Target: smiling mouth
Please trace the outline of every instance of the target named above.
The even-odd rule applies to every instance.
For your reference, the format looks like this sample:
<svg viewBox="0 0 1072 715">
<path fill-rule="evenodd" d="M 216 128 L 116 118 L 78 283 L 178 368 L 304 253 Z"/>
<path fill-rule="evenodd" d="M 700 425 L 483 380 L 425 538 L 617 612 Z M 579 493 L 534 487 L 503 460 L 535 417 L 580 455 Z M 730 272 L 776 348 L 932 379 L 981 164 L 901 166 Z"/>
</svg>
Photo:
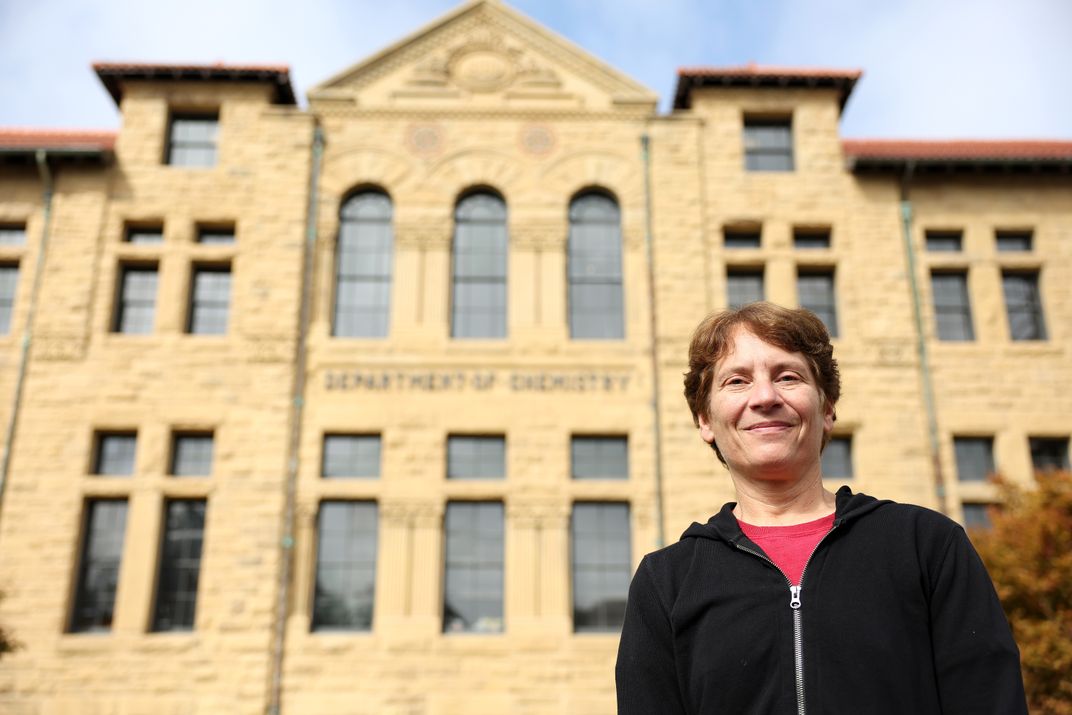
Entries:
<svg viewBox="0 0 1072 715">
<path fill-rule="evenodd" d="M 791 424 L 783 422 L 761 422 L 745 428 L 746 431 L 763 433 L 768 432 L 774 432 L 789 428 Z"/>
</svg>

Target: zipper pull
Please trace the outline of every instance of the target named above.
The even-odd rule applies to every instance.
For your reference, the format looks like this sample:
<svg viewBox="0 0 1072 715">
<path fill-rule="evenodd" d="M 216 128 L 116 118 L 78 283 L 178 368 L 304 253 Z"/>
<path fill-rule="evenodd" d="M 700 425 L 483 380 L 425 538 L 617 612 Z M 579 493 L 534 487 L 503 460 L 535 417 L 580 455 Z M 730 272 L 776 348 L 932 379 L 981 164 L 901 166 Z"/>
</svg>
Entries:
<svg viewBox="0 0 1072 715">
<path fill-rule="evenodd" d="M 800 597 L 802 586 L 790 586 L 791 595 L 790 608 L 795 610 L 801 608 L 801 599 Z"/>
</svg>

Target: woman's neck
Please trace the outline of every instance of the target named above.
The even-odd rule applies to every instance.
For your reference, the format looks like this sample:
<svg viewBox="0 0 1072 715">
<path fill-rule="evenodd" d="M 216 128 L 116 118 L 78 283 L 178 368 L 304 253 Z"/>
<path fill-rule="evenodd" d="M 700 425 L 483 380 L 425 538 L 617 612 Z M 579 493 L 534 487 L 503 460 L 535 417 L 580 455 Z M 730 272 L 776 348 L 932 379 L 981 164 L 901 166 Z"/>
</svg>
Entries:
<svg viewBox="0 0 1072 715">
<path fill-rule="evenodd" d="M 740 521 L 757 526 L 775 526 L 799 524 L 826 516 L 833 512 L 836 504 L 835 495 L 823 487 L 820 474 L 812 478 L 795 481 L 762 481 L 733 477 L 737 498 L 734 514 Z"/>
</svg>

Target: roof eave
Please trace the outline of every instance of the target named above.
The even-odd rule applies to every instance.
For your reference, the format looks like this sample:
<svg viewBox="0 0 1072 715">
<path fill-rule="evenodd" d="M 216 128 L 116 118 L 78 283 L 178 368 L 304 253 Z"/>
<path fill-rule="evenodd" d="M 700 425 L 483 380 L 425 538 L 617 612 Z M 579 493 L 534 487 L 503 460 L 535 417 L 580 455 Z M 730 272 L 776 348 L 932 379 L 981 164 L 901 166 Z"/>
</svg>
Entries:
<svg viewBox="0 0 1072 715">
<path fill-rule="evenodd" d="M 266 68 L 259 69 L 218 66 L 188 66 L 147 65 L 142 67 L 96 63 L 92 66 L 103 85 L 118 106 L 122 98 L 124 81 L 184 81 L 249 82 L 270 84 L 273 88 L 273 104 L 296 105 L 296 98 L 289 77 L 289 70 Z"/>
<path fill-rule="evenodd" d="M 842 76 L 801 76 L 797 77 L 762 75 L 709 75 L 682 73 L 678 78 L 673 107 L 675 109 L 689 109 L 691 105 L 691 95 L 694 90 L 706 87 L 742 87 L 772 89 L 801 88 L 826 88 L 839 90 L 839 111 L 843 111 L 854 87 L 859 78 L 859 74 Z"/>
<path fill-rule="evenodd" d="M 1065 174 L 1072 173 L 1072 157 L 1058 158 L 1022 157 L 1017 158 L 1001 157 L 953 158 L 929 157 L 873 157 L 846 155 L 846 168 L 853 173 L 902 173 L 910 167 L 916 173 L 1006 173 L 1010 172 L 1025 173 L 1054 173 Z"/>
</svg>

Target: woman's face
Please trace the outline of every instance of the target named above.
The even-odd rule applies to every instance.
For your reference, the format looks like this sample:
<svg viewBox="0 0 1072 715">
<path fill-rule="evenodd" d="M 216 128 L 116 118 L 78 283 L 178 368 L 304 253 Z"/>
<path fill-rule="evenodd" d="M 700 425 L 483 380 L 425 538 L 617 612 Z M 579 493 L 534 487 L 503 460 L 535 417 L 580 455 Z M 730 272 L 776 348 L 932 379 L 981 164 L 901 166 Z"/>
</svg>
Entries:
<svg viewBox="0 0 1072 715">
<path fill-rule="evenodd" d="M 818 469 L 823 436 L 833 428 L 833 406 L 826 404 L 807 359 L 801 353 L 789 352 L 763 341 L 742 326 L 734 332 L 732 350 L 715 365 L 708 414 L 699 416 L 700 433 L 704 441 L 716 443 L 733 475 L 763 479 L 799 479 L 813 469 Z"/>
</svg>

